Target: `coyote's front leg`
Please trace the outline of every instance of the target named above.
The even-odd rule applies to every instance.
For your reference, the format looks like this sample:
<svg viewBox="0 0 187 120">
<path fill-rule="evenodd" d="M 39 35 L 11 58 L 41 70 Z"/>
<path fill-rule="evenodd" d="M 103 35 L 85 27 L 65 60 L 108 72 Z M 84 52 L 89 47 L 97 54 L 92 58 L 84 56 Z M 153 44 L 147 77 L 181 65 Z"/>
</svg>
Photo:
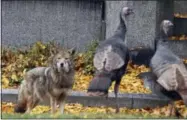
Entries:
<svg viewBox="0 0 187 120">
<path fill-rule="evenodd" d="M 60 111 L 62 115 L 64 112 L 65 103 L 66 93 L 62 93 L 59 97 L 58 101 L 60 106 Z"/>
<path fill-rule="evenodd" d="M 64 100 L 60 102 L 60 111 L 62 115 L 64 112 L 65 102 Z"/>
<path fill-rule="evenodd" d="M 51 111 L 51 113 L 54 114 L 56 110 L 56 101 L 52 96 L 50 99 Z"/>
</svg>

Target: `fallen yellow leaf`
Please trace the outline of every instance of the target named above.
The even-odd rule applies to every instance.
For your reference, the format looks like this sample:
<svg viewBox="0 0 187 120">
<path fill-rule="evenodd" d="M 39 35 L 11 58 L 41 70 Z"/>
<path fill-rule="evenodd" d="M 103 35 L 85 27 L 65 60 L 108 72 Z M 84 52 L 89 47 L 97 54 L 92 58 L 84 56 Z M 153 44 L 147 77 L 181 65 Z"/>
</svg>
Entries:
<svg viewBox="0 0 187 120">
<path fill-rule="evenodd" d="M 11 77 L 12 80 L 17 81 L 18 81 L 18 78 L 16 74 L 14 72 Z"/>
</svg>

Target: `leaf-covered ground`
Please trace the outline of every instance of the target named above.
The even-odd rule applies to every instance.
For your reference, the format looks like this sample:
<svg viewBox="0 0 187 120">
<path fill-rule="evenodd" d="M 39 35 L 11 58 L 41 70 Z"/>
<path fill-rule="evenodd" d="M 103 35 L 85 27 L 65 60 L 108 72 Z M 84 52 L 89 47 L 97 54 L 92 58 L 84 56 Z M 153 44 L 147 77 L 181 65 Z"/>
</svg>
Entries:
<svg viewBox="0 0 187 120">
<path fill-rule="evenodd" d="M 66 113 L 62 115 L 62 114 L 51 115 L 47 113 L 37 114 L 21 114 L 23 115 L 17 114 L 4 114 L 3 112 L 2 117 L 2 118 L 7 119 L 7 118 L 10 119 L 14 119 L 18 118 L 25 119 L 129 119 L 146 118 L 161 118 L 159 119 L 164 118 L 177 118 L 172 116 L 171 117 L 159 116 L 144 115 L 138 114 L 126 114 L 122 113 L 118 114 L 113 114 L 97 113 L 88 113 L 72 114 L 68 114 Z"/>
<path fill-rule="evenodd" d="M 17 88 L 22 80 L 23 80 L 23 76 L 25 72 L 34 67 L 41 66 L 47 66 L 47 62 L 48 58 L 51 54 L 49 53 L 52 48 L 56 48 L 54 43 L 45 44 L 41 42 L 37 42 L 26 51 L 20 50 L 15 51 L 11 50 L 3 50 L 2 53 L 2 88 Z M 89 50 L 85 53 L 80 53 L 75 56 L 75 66 L 76 68 L 75 83 L 73 87 L 73 90 L 82 91 L 86 91 L 91 80 L 93 76 L 92 74 L 94 70 L 92 63 L 93 59 L 94 48 L 95 48 L 97 44 L 93 43 L 95 44 L 89 46 Z M 120 86 L 120 92 L 137 93 L 150 93 L 150 91 L 144 88 L 142 80 L 141 80 L 136 77 L 140 72 L 144 72 L 150 70 L 144 66 L 138 66 L 129 64 L 128 66 L 127 73 L 123 78 L 122 82 Z M 111 92 L 113 89 L 113 84 L 110 90 Z"/>
<path fill-rule="evenodd" d="M 148 71 L 148 68 L 146 68 L 143 66 L 134 66 L 134 68 L 133 68 L 129 65 L 127 70 L 127 74 L 123 76 L 120 86 L 120 90 L 119 90 L 120 92 L 135 93 L 149 93 L 152 92 L 147 89 L 145 87 L 144 89 L 143 82 L 142 80 L 137 78 L 136 76 L 141 72 L 146 71 Z M 77 72 L 75 76 L 75 83 L 73 89 L 73 90 L 80 91 L 86 91 L 91 80 L 92 80 L 93 76 L 91 75 L 85 75 L 81 73 Z M 110 89 L 109 92 L 113 91 L 114 85 L 115 84 L 113 84 Z"/>
<path fill-rule="evenodd" d="M 142 118 L 146 117 L 151 118 L 172 117 L 175 117 L 175 113 L 173 112 L 171 117 L 170 114 L 171 107 L 170 105 L 159 108 L 149 109 L 151 108 L 139 109 L 134 109 L 120 108 L 120 112 L 119 116 L 117 115 L 115 115 L 115 109 L 108 107 L 110 108 L 103 107 L 105 106 L 99 107 L 85 107 L 80 104 L 66 104 L 64 113 L 66 114 L 78 116 L 82 118 L 90 118 L 96 114 L 103 118 L 108 118 L 113 117 L 113 118 L 122 116 L 120 117 L 124 118 L 127 118 L 131 116 L 131 117 L 134 116 L 134 118 Z M 36 116 L 45 113 L 50 113 L 50 109 L 49 106 L 37 106 L 32 110 L 31 115 Z M 13 110 L 14 104 L 10 103 L 2 103 L 2 112 L 5 116 L 6 118 L 6 114 L 13 114 Z M 175 102 L 175 105 L 181 114 L 182 115 L 181 118 L 187 118 L 187 107 L 186 109 L 181 100 L 177 102 Z M 54 117 L 60 117 L 59 110 L 58 110 Z M 80 116 L 78 115 L 83 114 L 84 112 L 84 116 Z M 18 117 L 22 117 L 20 116 L 18 115 Z M 126 115 L 128 116 L 124 116 L 125 115 Z M 10 116 L 9 117 L 10 119 Z"/>
</svg>

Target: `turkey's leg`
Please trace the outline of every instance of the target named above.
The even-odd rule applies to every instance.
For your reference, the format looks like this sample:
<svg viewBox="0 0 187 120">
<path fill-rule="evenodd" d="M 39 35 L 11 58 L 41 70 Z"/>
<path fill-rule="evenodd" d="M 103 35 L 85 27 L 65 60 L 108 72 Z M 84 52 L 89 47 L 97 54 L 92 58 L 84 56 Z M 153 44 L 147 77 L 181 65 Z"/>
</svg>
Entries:
<svg viewBox="0 0 187 120">
<path fill-rule="evenodd" d="M 108 104 L 109 99 L 108 101 L 108 93 L 105 97 L 105 98 Z M 106 105 L 106 113 L 108 113 L 108 105 Z"/>
<path fill-rule="evenodd" d="M 116 113 L 119 113 L 120 109 L 119 111 L 118 97 L 119 84 L 117 83 L 115 83 L 114 90 L 116 103 Z"/>
<path fill-rule="evenodd" d="M 178 110 L 175 106 L 175 105 L 174 101 L 171 101 L 170 104 L 171 105 L 170 112 L 169 116 L 172 117 L 170 116 L 174 115 L 178 118 L 182 117 L 181 116 Z"/>
<path fill-rule="evenodd" d="M 175 106 L 173 101 L 171 101 L 170 104 L 171 105 L 169 117 L 170 115 L 170 118 L 175 111 Z"/>
</svg>

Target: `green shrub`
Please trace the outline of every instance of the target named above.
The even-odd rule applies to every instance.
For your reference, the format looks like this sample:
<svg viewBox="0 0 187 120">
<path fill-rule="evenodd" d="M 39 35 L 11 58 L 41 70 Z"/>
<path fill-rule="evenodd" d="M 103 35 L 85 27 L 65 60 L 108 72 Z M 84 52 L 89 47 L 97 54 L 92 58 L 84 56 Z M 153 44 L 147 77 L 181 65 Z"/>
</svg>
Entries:
<svg viewBox="0 0 187 120">
<path fill-rule="evenodd" d="M 86 50 L 84 54 L 83 55 L 83 60 L 84 64 L 83 69 L 84 67 L 83 72 L 85 74 L 93 74 L 95 69 L 93 65 L 93 60 L 96 49 L 96 48 L 98 45 L 98 41 L 96 40 L 94 40 L 90 43 L 92 44 L 89 44 L 86 48 Z"/>
</svg>

